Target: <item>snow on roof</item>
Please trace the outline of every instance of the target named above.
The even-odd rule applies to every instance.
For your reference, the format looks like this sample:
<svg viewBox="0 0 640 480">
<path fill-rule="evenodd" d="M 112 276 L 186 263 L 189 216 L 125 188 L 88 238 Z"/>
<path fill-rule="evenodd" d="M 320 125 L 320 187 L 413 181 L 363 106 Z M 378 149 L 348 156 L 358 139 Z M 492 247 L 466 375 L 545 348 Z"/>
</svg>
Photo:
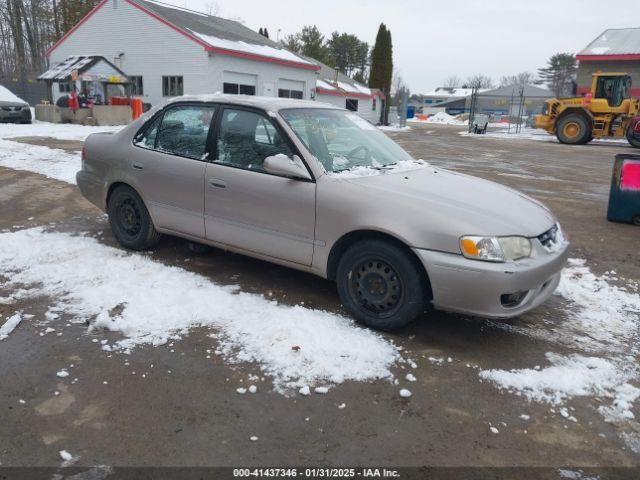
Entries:
<svg viewBox="0 0 640 480">
<path fill-rule="evenodd" d="M 623 29 L 609 29 L 605 31 L 588 45 L 585 49 L 578 53 L 578 55 L 613 55 L 636 54 L 640 54 L 640 28 L 625 28 Z"/>
<path fill-rule="evenodd" d="M 321 79 L 317 79 L 316 82 L 316 86 L 323 89 L 328 90 L 336 90 L 336 86 L 335 88 L 329 81 L 326 81 Z"/>
<path fill-rule="evenodd" d="M 208 44 L 213 47 L 229 50 L 252 54 L 305 64 L 313 65 L 314 64 L 287 50 L 271 46 L 241 41 L 236 41 L 220 38 L 190 30 L 189 31 L 194 35 Z"/>
<path fill-rule="evenodd" d="M 0 102 L 5 102 L 25 103 L 28 103 L 23 100 L 14 94 L 4 86 L 0 85 Z"/>
<path fill-rule="evenodd" d="M 460 88 L 456 87 L 452 88 L 446 87 L 439 87 L 424 94 L 424 96 L 433 97 L 444 97 L 448 98 L 453 97 L 466 97 L 471 95 L 474 89 L 470 88 Z M 490 89 L 479 89 L 479 92 L 484 92 Z"/>
<path fill-rule="evenodd" d="M 75 56 L 71 56 L 49 69 L 38 77 L 39 80 L 64 80 L 68 78 L 74 70 L 78 70 L 85 66 L 94 60 L 95 57 Z"/>
</svg>

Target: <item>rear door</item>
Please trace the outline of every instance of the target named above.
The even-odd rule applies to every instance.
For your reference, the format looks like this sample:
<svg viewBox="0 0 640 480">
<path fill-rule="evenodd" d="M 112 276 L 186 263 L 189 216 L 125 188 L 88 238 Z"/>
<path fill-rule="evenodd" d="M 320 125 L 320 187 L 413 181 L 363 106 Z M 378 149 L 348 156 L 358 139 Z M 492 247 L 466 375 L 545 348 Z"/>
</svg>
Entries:
<svg viewBox="0 0 640 480">
<path fill-rule="evenodd" d="M 204 222 L 204 178 L 208 140 L 212 118 L 215 113 L 215 105 L 201 104 L 179 104 L 168 108 L 134 139 L 134 144 L 140 148 L 135 149 L 130 161 L 137 188 L 150 211 L 156 227 L 201 238 L 205 237 Z"/>
<path fill-rule="evenodd" d="M 215 139 L 214 160 L 206 165 L 205 180 L 205 218 L 206 236 L 210 240 L 264 255 L 304 265 L 310 265 L 312 260 L 315 223 L 315 182 L 284 177 L 267 173 L 261 165 L 265 158 L 272 155 L 286 155 L 291 158 L 297 153 L 294 146 L 278 125 L 261 111 L 226 105 L 218 115 L 218 129 Z"/>
</svg>

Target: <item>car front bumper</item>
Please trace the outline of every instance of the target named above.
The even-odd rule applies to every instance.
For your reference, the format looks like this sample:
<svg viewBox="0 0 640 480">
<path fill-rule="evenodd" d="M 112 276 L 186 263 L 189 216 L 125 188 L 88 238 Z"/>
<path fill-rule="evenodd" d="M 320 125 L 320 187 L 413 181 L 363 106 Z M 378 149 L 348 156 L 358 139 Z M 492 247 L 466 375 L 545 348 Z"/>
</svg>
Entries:
<svg viewBox="0 0 640 480">
<path fill-rule="evenodd" d="M 490 318 L 508 318 L 517 316 L 538 306 L 548 299 L 555 290 L 560 280 L 560 273 L 566 262 L 568 255 L 568 243 L 557 252 L 549 253 L 535 240 L 531 258 L 507 263 L 494 263 L 467 259 L 461 255 L 418 249 L 414 249 L 428 273 L 433 295 L 433 305 L 437 309 Z M 500 297 L 526 291 L 520 302 L 513 306 L 504 306 Z"/>
<path fill-rule="evenodd" d="M 30 123 L 32 120 L 31 112 L 30 109 L 22 109 L 17 111 L 13 110 L 13 107 L 0 107 L 0 123 Z M 12 110 L 7 110 L 4 108 L 9 108 Z"/>
</svg>

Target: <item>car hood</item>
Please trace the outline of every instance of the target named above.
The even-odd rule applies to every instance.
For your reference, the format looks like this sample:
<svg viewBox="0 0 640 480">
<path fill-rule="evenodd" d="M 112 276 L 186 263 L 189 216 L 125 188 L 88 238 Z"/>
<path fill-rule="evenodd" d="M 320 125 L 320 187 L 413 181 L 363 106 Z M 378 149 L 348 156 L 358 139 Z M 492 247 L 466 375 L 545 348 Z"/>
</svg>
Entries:
<svg viewBox="0 0 640 480">
<path fill-rule="evenodd" d="M 438 218 L 440 222 L 444 221 L 461 235 L 491 235 L 495 236 L 516 235 L 531 237 L 537 236 L 551 228 L 556 222 L 554 215 L 541 203 L 511 188 L 479 178 L 429 166 L 414 170 L 398 172 L 391 171 L 373 175 L 344 179 L 350 183 L 363 187 L 374 197 L 380 198 L 380 194 L 385 196 L 397 211 L 411 212 L 421 217 L 415 219 L 407 218 L 406 221 L 429 221 L 429 218 Z M 412 208 L 402 208 L 410 204 Z"/>
<path fill-rule="evenodd" d="M 7 101 L 0 101 L 0 107 L 20 107 L 29 105 L 25 102 Z"/>
</svg>

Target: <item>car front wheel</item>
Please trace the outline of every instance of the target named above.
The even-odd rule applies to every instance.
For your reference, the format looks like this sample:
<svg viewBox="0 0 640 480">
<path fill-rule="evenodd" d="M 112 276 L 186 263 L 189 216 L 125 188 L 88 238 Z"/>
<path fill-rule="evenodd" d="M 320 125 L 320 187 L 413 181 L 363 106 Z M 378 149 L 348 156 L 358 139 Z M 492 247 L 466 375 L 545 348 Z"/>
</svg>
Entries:
<svg viewBox="0 0 640 480">
<path fill-rule="evenodd" d="M 388 331 L 399 329 L 413 321 L 424 311 L 428 297 L 424 273 L 406 251 L 392 243 L 377 239 L 361 241 L 348 248 L 339 261 L 337 272 L 337 279 L 338 292 L 342 302 L 356 320 L 372 328 Z"/>
<path fill-rule="evenodd" d="M 117 240 L 123 247 L 134 250 L 146 250 L 156 246 L 162 235 L 156 231 L 149 213 L 140 196 L 130 187 L 122 185 L 115 188 L 109 198 L 107 211 L 112 230 Z"/>
</svg>

